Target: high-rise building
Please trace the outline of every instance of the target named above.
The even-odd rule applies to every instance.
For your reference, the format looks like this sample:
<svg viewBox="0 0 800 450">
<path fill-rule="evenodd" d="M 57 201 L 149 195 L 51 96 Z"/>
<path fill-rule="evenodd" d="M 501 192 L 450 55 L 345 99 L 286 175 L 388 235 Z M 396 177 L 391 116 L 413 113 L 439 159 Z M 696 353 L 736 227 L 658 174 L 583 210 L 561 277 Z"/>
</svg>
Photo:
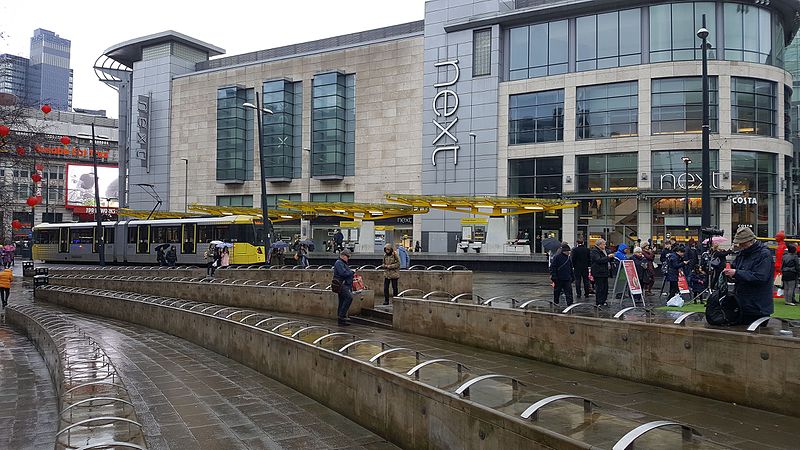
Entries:
<svg viewBox="0 0 800 450">
<path fill-rule="evenodd" d="M 30 58 L 27 76 L 27 100 L 31 103 L 49 103 L 53 109 L 69 111 L 72 105 L 72 91 L 73 75 L 70 66 L 70 52 L 71 42 L 50 31 L 42 29 L 36 29 L 31 39 L 30 52 Z"/>
<path fill-rule="evenodd" d="M 787 163 L 786 179 L 789 188 L 787 198 L 787 232 L 795 235 L 800 234 L 800 196 L 800 81 L 800 40 L 796 36 L 786 50 L 784 58 L 785 62 L 785 69 L 793 75 L 793 93 L 790 100 L 790 120 L 787 124 L 787 134 L 793 144 L 793 157 L 791 163 Z"/>
<path fill-rule="evenodd" d="M 0 93 L 10 94 L 19 99 L 24 99 L 26 95 L 26 87 L 27 71 L 29 64 L 28 59 L 23 57 L 3 53 L 0 57 Z"/>
</svg>

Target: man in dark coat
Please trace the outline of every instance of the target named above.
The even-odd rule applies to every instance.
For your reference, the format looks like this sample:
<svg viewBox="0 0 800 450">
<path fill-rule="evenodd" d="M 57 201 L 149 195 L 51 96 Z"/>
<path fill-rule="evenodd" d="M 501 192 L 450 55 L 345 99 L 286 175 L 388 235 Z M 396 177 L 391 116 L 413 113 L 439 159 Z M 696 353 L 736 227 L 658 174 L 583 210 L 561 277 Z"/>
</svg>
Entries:
<svg viewBox="0 0 800 450">
<path fill-rule="evenodd" d="M 567 307 L 573 303 L 572 290 L 573 271 L 572 262 L 570 259 L 570 248 L 568 244 L 564 243 L 561 247 L 561 251 L 555 255 L 551 263 L 550 271 L 551 275 L 551 280 L 554 286 L 554 303 L 559 304 L 562 291 L 566 299 Z"/>
<path fill-rule="evenodd" d="M 741 323 L 748 324 L 760 318 L 772 315 L 774 311 L 773 296 L 773 273 L 774 264 L 771 252 L 763 243 L 757 240 L 752 230 L 747 227 L 741 227 L 737 232 L 733 241 L 741 250 L 732 264 L 732 268 L 723 270 L 723 274 L 732 279 L 735 284 L 735 292 L 742 314 Z"/>
<path fill-rule="evenodd" d="M 590 252 L 591 271 L 595 281 L 595 287 L 596 303 L 598 306 L 606 304 L 608 293 L 608 277 L 610 276 L 609 263 L 613 256 L 609 256 L 606 252 L 606 241 L 603 239 L 598 239 Z"/>
<path fill-rule="evenodd" d="M 670 299 L 679 292 L 679 287 L 678 282 L 680 273 L 686 265 L 684 261 L 685 249 L 682 245 L 676 245 L 672 247 L 674 251 L 668 255 L 665 264 L 667 268 L 665 279 L 669 284 L 669 292 L 668 299 Z"/>
<path fill-rule="evenodd" d="M 337 229 L 335 234 L 334 237 L 334 252 L 340 252 L 343 248 L 343 241 L 344 237 L 342 232 L 340 231 L 342 230 Z"/>
<path fill-rule="evenodd" d="M 578 240 L 575 248 L 571 251 L 571 256 L 575 279 L 575 290 L 578 298 L 582 298 L 582 294 L 581 283 L 587 296 L 592 294 L 591 285 L 589 279 L 590 251 L 582 240 Z"/>
</svg>

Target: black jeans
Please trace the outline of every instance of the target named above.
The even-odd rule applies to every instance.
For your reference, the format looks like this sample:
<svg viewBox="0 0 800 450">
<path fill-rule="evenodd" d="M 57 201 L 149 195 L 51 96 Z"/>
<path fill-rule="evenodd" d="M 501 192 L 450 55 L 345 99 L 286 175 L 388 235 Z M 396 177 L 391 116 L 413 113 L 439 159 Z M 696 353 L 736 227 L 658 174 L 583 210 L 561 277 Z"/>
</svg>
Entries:
<svg viewBox="0 0 800 450">
<path fill-rule="evenodd" d="M 394 279 L 384 278 L 384 299 L 385 299 L 384 303 L 387 304 L 389 303 L 389 288 L 391 283 L 393 293 L 393 297 L 398 295 L 398 279 Z"/>
<path fill-rule="evenodd" d="M 351 289 L 351 287 L 349 286 L 342 285 L 338 294 L 338 318 L 340 322 L 346 319 L 348 311 L 353 299 Z"/>
<path fill-rule="evenodd" d="M 7 306 L 9 297 L 10 295 L 10 288 L 0 288 L 0 298 L 2 301 L 2 305 L 3 307 Z"/>
<path fill-rule="evenodd" d="M 555 280 L 554 295 L 554 303 L 559 304 L 560 302 L 560 297 L 563 291 L 565 296 L 567 307 L 573 303 L 572 286 L 571 281 L 567 280 Z"/>
<path fill-rule="evenodd" d="M 581 283 L 583 283 L 583 291 L 588 295 L 591 291 L 591 284 L 589 278 L 589 271 L 588 267 L 581 269 L 575 270 L 575 290 L 578 297 L 581 297 L 582 295 Z"/>
<path fill-rule="evenodd" d="M 668 299 L 670 299 L 676 294 L 679 292 L 678 281 L 669 281 L 669 290 Z"/>
<path fill-rule="evenodd" d="M 602 305 L 606 304 L 607 299 L 608 295 L 608 277 L 599 277 L 595 276 L 595 285 L 596 305 Z"/>
</svg>

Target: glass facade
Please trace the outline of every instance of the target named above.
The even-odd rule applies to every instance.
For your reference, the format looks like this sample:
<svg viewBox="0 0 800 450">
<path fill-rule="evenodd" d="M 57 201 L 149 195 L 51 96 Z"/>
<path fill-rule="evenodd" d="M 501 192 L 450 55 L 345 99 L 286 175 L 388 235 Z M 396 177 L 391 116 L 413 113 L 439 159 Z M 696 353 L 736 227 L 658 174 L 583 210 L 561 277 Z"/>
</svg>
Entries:
<svg viewBox="0 0 800 450">
<path fill-rule="evenodd" d="M 490 75 L 491 71 L 491 28 L 473 31 L 473 77 Z"/>
<path fill-rule="evenodd" d="M 777 36 L 779 29 L 782 34 L 782 26 L 777 16 L 773 27 L 772 13 L 768 10 L 749 5 L 737 3 L 724 3 L 724 58 L 727 60 L 756 62 L 764 64 L 782 65 L 783 51 L 784 46 L 782 40 L 773 43 L 773 31 Z M 778 44 L 777 48 L 773 49 L 773 44 Z"/>
<path fill-rule="evenodd" d="M 235 87 L 227 87 L 218 90 L 217 101 L 217 136 L 216 177 L 217 181 L 223 183 L 242 183 L 253 178 L 254 117 L 252 109 L 241 107 L 244 102 L 254 103 L 254 90 Z"/>
<path fill-rule="evenodd" d="M 702 16 L 706 14 L 706 26 L 709 30 L 714 30 L 716 23 L 716 6 L 714 2 L 688 2 L 657 5 L 650 6 L 649 11 L 650 35 L 650 61 L 654 62 L 702 59 L 702 53 L 699 49 L 700 42 L 696 35 L 696 31 L 702 26 Z M 715 36 L 712 31 L 708 40 L 712 47 L 707 56 L 712 59 L 716 57 L 714 49 Z"/>
<path fill-rule="evenodd" d="M 216 197 L 216 205 L 219 206 L 248 207 L 253 207 L 253 195 L 220 195 Z"/>
<path fill-rule="evenodd" d="M 341 178 L 345 176 L 354 174 L 355 148 L 355 77 L 337 72 L 316 75 L 312 80 L 312 176 L 324 178 Z"/>
<path fill-rule="evenodd" d="M 775 137 L 777 120 L 775 82 L 748 78 L 742 78 L 732 77 L 731 81 L 732 133 L 751 134 Z"/>
<path fill-rule="evenodd" d="M 580 156 L 576 157 L 578 188 L 578 193 L 622 192 L 637 190 L 637 172 L 638 164 L 637 153 L 616 153 L 614 154 L 604 154 Z"/>
<path fill-rule="evenodd" d="M 568 20 L 557 21 L 514 28 L 510 29 L 510 74 L 509 79 L 514 80 L 566 73 L 568 69 Z"/>
<path fill-rule="evenodd" d="M 702 133 L 702 77 L 675 77 L 677 78 L 652 79 L 651 134 L 689 133 Z M 718 82 L 716 77 L 709 77 L 709 119 L 710 129 L 712 133 L 718 132 L 718 117 L 719 113 Z"/>
<path fill-rule="evenodd" d="M 327 193 L 311 193 L 311 202 L 325 202 L 329 203 L 344 202 L 350 203 L 354 202 L 354 192 L 331 192 Z"/>
<path fill-rule="evenodd" d="M 776 155 L 759 152 L 738 151 L 734 150 L 731 154 L 732 158 L 732 183 L 731 190 L 735 192 L 741 192 L 740 196 L 732 198 L 732 224 L 734 229 L 743 226 L 751 227 L 757 236 L 771 236 L 775 234 L 776 211 L 777 179 L 777 164 Z"/>
<path fill-rule="evenodd" d="M 535 197 L 544 198 L 558 196 L 562 193 L 562 182 L 563 162 L 562 157 L 514 159 L 508 161 L 509 168 L 508 195 L 514 197 Z"/>
<path fill-rule="evenodd" d="M 576 71 L 582 71 L 641 64 L 641 9 L 633 9 L 580 17 L 576 19 L 576 40 L 577 52 Z"/>
<path fill-rule="evenodd" d="M 280 200 L 284 200 L 296 202 L 297 201 L 301 201 L 301 194 L 297 193 L 292 194 L 269 194 L 266 196 L 268 208 L 275 208 L 280 207 Z"/>
<path fill-rule="evenodd" d="M 577 88 L 576 129 L 576 139 L 589 139 L 634 136 L 638 135 L 638 85 L 637 81 L 580 87 Z"/>
<path fill-rule="evenodd" d="M 686 151 L 676 150 L 668 151 L 655 151 L 651 153 L 651 175 L 652 189 L 657 191 L 685 189 L 686 167 L 682 158 L 685 156 L 690 158 L 688 183 L 690 190 L 700 190 L 702 185 L 701 170 L 702 155 L 700 150 L 690 150 Z M 710 155 L 710 169 L 712 173 L 712 191 L 720 189 L 719 158 L 718 150 L 711 150 Z"/>
<path fill-rule="evenodd" d="M 579 205 L 577 209 L 577 232 L 576 239 L 583 239 L 589 246 L 593 246 L 596 240 L 602 238 L 606 240 L 609 245 L 617 245 L 623 242 L 632 247 L 638 237 L 638 199 L 634 196 L 627 197 L 584 199 L 579 201 Z"/>
<path fill-rule="evenodd" d="M 263 171 L 267 179 L 291 179 L 300 177 L 300 162 L 302 158 L 302 82 L 294 82 L 287 80 L 276 80 L 263 83 L 263 107 L 272 111 L 273 115 L 263 114 L 263 134 L 262 144 L 265 154 Z"/>
<path fill-rule="evenodd" d="M 509 144 L 526 144 L 557 141 L 563 141 L 564 89 L 514 95 L 509 97 Z"/>
</svg>

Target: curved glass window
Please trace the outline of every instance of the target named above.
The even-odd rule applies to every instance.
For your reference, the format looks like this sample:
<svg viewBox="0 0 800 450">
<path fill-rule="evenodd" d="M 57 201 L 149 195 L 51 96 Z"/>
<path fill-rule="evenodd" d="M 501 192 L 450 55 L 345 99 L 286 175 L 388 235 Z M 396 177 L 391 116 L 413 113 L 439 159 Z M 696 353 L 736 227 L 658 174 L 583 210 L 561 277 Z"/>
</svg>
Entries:
<svg viewBox="0 0 800 450">
<path fill-rule="evenodd" d="M 777 117 L 775 83 L 770 81 L 747 78 L 731 77 L 732 133 L 751 134 L 776 137 L 776 118 Z"/>
<path fill-rule="evenodd" d="M 591 70 L 641 64 L 641 13 L 639 8 L 628 10 L 611 12 L 602 14 L 580 17 L 576 20 L 577 56 L 576 67 L 577 71 Z"/>
<path fill-rule="evenodd" d="M 514 28 L 510 30 L 510 80 L 514 80 L 566 73 L 568 69 L 568 20 L 552 22 Z"/>
<path fill-rule="evenodd" d="M 652 96 L 651 119 L 652 134 L 689 133 L 702 133 L 702 77 L 677 77 L 652 80 Z M 718 92 L 717 77 L 709 77 L 709 125 L 712 133 L 718 132 Z"/>
<path fill-rule="evenodd" d="M 725 3 L 724 8 L 724 30 L 725 52 L 724 56 L 726 60 L 757 62 L 768 64 L 773 64 L 773 59 L 771 54 L 772 40 L 772 34 L 771 13 L 767 10 L 749 5 L 734 3 Z"/>
<path fill-rule="evenodd" d="M 715 2 L 690 2 L 686 3 L 665 4 L 651 6 L 649 10 L 650 18 L 650 62 L 671 61 L 701 59 L 700 42 L 696 35 L 697 30 L 702 26 L 702 16 L 706 14 L 706 26 L 711 32 L 709 40 L 713 48 L 714 26 L 716 22 Z M 712 59 L 716 57 L 714 50 L 709 51 L 708 57 Z"/>
<path fill-rule="evenodd" d="M 614 137 L 638 136 L 638 81 L 627 82 L 581 87 L 577 87 L 576 132 L 576 139 L 590 139 Z"/>
</svg>

